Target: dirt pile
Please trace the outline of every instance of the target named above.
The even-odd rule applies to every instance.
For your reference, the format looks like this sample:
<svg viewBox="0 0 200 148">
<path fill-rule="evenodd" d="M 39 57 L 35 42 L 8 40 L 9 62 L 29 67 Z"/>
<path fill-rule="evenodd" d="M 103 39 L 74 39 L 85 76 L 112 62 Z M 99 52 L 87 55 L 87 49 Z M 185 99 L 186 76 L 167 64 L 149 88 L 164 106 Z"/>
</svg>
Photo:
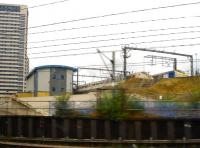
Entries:
<svg viewBox="0 0 200 148">
<path fill-rule="evenodd" d="M 199 99 L 200 101 L 200 77 L 186 77 L 182 78 L 176 78 L 162 79 L 156 82 L 157 81 L 145 79 L 131 78 L 121 84 L 121 86 L 125 89 L 128 94 L 138 94 L 146 97 L 155 99 L 162 95 L 162 96 L 167 97 L 167 99 L 171 98 L 178 99 Z"/>
</svg>

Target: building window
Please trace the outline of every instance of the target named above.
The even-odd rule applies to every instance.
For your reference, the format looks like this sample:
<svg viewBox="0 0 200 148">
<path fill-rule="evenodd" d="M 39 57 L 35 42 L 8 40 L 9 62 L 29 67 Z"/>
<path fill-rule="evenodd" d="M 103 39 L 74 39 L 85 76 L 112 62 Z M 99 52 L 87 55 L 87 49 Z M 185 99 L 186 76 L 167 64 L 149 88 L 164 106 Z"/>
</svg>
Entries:
<svg viewBox="0 0 200 148">
<path fill-rule="evenodd" d="M 55 80 L 56 78 L 56 74 L 54 74 L 52 78 Z"/>
<path fill-rule="evenodd" d="M 56 91 L 55 87 L 52 87 L 52 91 L 55 92 Z"/>
<path fill-rule="evenodd" d="M 64 80 L 64 75 L 61 75 L 61 80 Z"/>
</svg>

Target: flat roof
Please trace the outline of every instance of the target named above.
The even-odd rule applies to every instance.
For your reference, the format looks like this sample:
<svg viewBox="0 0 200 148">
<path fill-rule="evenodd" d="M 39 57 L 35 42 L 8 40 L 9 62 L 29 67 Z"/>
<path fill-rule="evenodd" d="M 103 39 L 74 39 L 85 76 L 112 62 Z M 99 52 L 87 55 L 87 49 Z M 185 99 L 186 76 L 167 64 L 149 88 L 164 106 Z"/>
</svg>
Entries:
<svg viewBox="0 0 200 148">
<path fill-rule="evenodd" d="M 77 72 L 78 70 L 78 69 L 73 67 L 62 65 L 42 65 L 44 66 L 40 66 L 36 67 L 32 70 L 30 72 L 27 76 L 26 78 L 28 79 L 32 74 L 38 70 L 49 68 L 49 69 L 52 68 L 58 68 L 66 70 L 72 70 L 73 72 Z"/>
</svg>

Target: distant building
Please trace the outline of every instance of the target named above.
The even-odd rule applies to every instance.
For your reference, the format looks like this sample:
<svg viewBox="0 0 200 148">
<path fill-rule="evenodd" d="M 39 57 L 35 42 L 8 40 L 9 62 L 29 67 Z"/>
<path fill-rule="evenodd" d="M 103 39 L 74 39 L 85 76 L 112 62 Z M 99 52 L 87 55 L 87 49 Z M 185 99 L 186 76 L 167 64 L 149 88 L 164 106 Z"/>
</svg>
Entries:
<svg viewBox="0 0 200 148">
<path fill-rule="evenodd" d="M 152 77 L 155 79 L 169 78 L 182 77 L 188 77 L 189 75 L 184 72 L 183 72 L 179 70 L 174 70 L 176 71 L 169 71 L 157 74 L 153 75 Z"/>
<path fill-rule="evenodd" d="M 18 92 L 23 92 L 25 89 L 26 84 L 25 79 L 26 75 L 28 74 L 29 68 L 29 63 L 27 55 L 27 39 L 28 17 L 28 11 L 27 6 L 21 5 L 0 4 L 0 96 L 7 96 L 15 94 Z"/>
<path fill-rule="evenodd" d="M 27 83 L 26 92 L 30 92 L 34 94 L 34 96 L 47 96 L 60 95 L 67 92 L 72 93 L 73 91 L 73 73 L 78 71 L 76 70 L 78 69 L 72 67 L 57 65 L 47 65 L 43 66 L 37 67 L 32 70 L 27 77 Z"/>
</svg>

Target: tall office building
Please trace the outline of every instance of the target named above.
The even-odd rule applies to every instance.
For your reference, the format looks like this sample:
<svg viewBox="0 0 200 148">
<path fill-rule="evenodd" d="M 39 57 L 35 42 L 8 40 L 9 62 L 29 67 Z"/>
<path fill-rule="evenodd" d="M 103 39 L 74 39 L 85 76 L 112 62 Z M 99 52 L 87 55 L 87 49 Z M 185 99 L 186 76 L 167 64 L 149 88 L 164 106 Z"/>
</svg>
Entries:
<svg viewBox="0 0 200 148">
<path fill-rule="evenodd" d="M 0 96 L 12 95 L 18 92 L 23 92 L 25 89 L 26 84 L 25 79 L 25 78 L 28 73 L 29 67 L 29 63 L 27 55 L 27 37 L 28 15 L 28 11 L 27 6 L 21 5 L 0 4 Z"/>
</svg>

